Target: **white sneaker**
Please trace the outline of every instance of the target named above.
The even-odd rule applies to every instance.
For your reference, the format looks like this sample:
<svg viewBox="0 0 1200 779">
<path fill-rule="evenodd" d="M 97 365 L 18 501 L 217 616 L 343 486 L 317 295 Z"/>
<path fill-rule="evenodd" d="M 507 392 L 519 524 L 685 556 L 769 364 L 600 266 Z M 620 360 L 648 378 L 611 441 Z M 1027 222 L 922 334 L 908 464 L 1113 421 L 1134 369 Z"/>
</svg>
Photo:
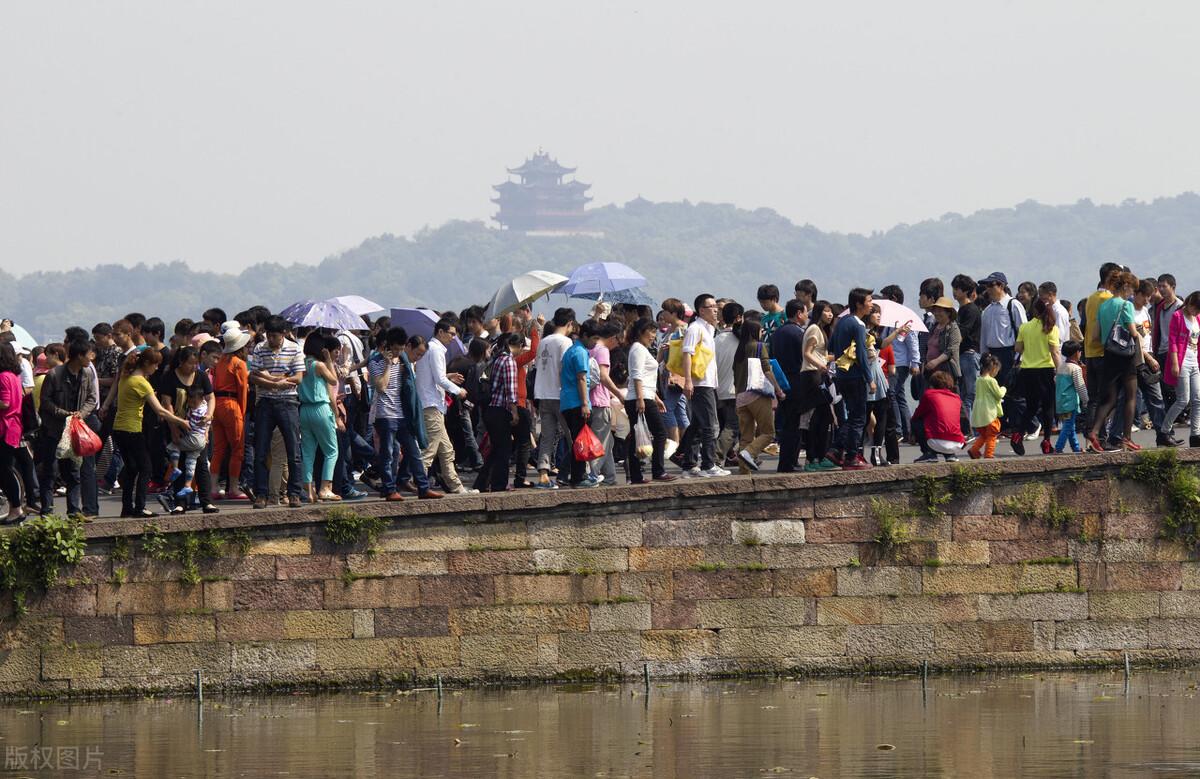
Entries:
<svg viewBox="0 0 1200 779">
<path fill-rule="evenodd" d="M 599 484 L 603 483 L 605 480 L 604 474 L 597 473 L 593 475 L 594 480 Z"/>
<path fill-rule="evenodd" d="M 468 489 L 465 485 L 455 490 L 451 491 L 452 494 L 479 494 L 479 489 L 469 488 Z"/>
<path fill-rule="evenodd" d="M 753 456 L 747 449 L 743 449 L 739 452 L 739 456 L 744 463 L 753 471 L 758 471 L 760 468 Z"/>
<path fill-rule="evenodd" d="M 700 475 L 703 477 L 721 477 L 730 476 L 731 472 L 714 464 L 710 469 L 700 471 Z"/>
<path fill-rule="evenodd" d="M 1031 441 L 1036 440 L 1040 437 L 1042 429 L 1041 423 L 1038 423 L 1035 430 L 1031 433 L 1026 436 L 1025 440 Z"/>
<path fill-rule="evenodd" d="M 699 478 L 705 474 L 700 470 L 699 466 L 693 466 L 692 468 L 683 470 L 682 475 L 685 478 Z"/>
</svg>

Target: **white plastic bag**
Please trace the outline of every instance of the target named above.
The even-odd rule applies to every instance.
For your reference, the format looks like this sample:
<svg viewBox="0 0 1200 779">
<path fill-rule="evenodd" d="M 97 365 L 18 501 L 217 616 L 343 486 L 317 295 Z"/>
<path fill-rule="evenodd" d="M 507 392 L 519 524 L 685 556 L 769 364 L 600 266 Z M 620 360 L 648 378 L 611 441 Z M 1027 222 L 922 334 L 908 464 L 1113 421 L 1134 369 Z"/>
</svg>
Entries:
<svg viewBox="0 0 1200 779">
<path fill-rule="evenodd" d="M 648 427 L 644 414 L 639 414 L 637 421 L 634 427 L 636 455 L 640 458 L 645 459 L 651 457 L 653 450 L 653 440 Z"/>
<path fill-rule="evenodd" d="M 81 464 L 83 458 L 75 453 L 71 437 L 69 424 L 64 424 L 64 428 L 56 447 L 55 457 L 60 460 L 65 459 L 72 460 L 77 465 Z"/>
<path fill-rule="evenodd" d="M 630 431 L 630 420 L 623 406 L 615 403 L 610 408 L 610 419 L 612 434 L 615 438 L 623 440 L 629 437 Z"/>
</svg>

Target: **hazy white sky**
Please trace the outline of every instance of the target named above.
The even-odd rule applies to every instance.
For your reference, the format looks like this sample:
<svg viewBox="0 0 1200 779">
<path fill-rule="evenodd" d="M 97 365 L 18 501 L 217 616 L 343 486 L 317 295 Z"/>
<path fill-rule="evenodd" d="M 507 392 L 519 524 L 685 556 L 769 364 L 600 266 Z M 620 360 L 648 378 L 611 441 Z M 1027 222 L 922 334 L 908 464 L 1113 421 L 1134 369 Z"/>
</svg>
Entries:
<svg viewBox="0 0 1200 779">
<path fill-rule="evenodd" d="M 824 229 L 864 231 L 1033 198 L 1050 203 L 1154 198 L 1196 188 L 1200 177 L 1200 2 L 808 3 L 796 2 L 337 2 L 68 2 L 12 0 L 0 8 L 0 268 L 20 272 L 113 262 L 185 260 L 193 266 L 232 271 L 257 261 L 315 261 L 383 232 L 403 234 L 453 218 L 488 218 L 492 185 L 540 145 L 592 183 L 596 203 L 690 198 L 769 208 Z"/>
</svg>

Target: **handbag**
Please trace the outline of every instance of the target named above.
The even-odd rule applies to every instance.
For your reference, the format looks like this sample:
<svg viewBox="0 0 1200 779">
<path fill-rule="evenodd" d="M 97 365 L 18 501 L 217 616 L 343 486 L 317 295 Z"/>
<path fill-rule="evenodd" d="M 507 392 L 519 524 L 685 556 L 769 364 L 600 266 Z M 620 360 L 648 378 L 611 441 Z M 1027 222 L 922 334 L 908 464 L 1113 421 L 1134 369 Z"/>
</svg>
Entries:
<svg viewBox="0 0 1200 779">
<path fill-rule="evenodd" d="M 791 386 L 780 364 L 775 358 L 771 358 L 769 362 L 777 383 L 782 391 L 787 392 L 791 392 Z"/>
<path fill-rule="evenodd" d="M 761 356 L 763 344 L 759 343 L 756 356 L 746 358 L 747 371 L 746 391 L 756 393 L 768 397 L 775 397 L 774 386 L 767 380 L 763 370 Z"/>
<path fill-rule="evenodd" d="M 1122 357 L 1132 357 L 1138 350 L 1138 343 L 1125 327 L 1121 325 L 1119 316 L 1112 327 L 1104 344 L 1105 354 Z"/>
<path fill-rule="evenodd" d="M 691 360 L 691 378 L 696 379 L 704 379 L 708 365 L 715 354 L 701 341 L 696 344 L 696 349 Z M 666 366 L 669 372 L 677 376 L 683 377 L 682 359 L 683 355 L 683 338 L 668 341 L 669 352 Z"/>
</svg>

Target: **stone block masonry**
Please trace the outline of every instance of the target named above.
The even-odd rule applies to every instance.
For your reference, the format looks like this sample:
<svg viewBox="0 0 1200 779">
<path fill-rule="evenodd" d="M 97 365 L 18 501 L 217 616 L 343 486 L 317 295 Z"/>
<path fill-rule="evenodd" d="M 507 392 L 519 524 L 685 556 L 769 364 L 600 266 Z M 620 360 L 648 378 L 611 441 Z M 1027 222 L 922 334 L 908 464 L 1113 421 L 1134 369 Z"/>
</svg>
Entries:
<svg viewBox="0 0 1200 779">
<path fill-rule="evenodd" d="M 108 521 L 88 525 L 88 556 L 48 592 L 29 597 L 27 613 L 17 616 L 8 593 L 0 593 L 0 695 L 70 695 L 188 689 L 198 668 L 211 689 L 388 684 L 441 677 L 449 682 L 625 677 L 677 677 L 784 671 L 820 673 L 936 667 L 1061 666 L 1122 662 L 1192 662 L 1200 657 L 1200 563 L 1190 550 L 1162 538 L 1159 497 L 1116 476 L 1132 455 L 1116 454 L 884 469 L 861 473 L 772 475 L 556 493 L 520 493 L 433 502 L 363 505 L 359 511 L 389 519 L 373 550 L 335 546 L 325 538 L 321 509 L 159 519 L 166 535 L 238 529 L 251 536 L 246 554 L 198 561 L 198 584 L 185 584 L 181 563 L 149 559 L 139 550 L 140 522 Z M 955 468 L 994 474 L 997 479 L 930 512 L 917 510 L 916 479 L 950 476 Z M 881 512 L 900 517 L 912 536 L 890 549 L 878 544 Z M 112 551 L 125 536 L 133 559 L 113 560 Z M 1200 453 L 1186 451 L 1179 459 L 1198 463 Z"/>
</svg>

